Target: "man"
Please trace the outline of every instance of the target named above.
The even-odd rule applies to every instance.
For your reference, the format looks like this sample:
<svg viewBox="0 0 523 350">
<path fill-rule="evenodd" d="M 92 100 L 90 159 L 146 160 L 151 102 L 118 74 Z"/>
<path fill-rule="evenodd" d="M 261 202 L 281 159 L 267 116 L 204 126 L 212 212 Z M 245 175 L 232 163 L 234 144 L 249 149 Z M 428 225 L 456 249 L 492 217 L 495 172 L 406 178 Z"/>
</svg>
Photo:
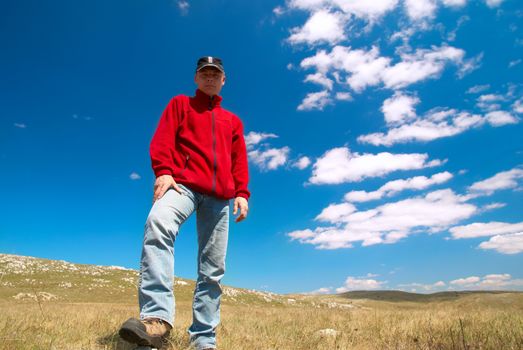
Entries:
<svg viewBox="0 0 523 350">
<path fill-rule="evenodd" d="M 174 262 L 174 243 L 180 227 L 195 210 L 197 214 L 198 254 L 198 274 L 193 303 L 193 322 L 188 331 L 191 343 L 197 350 L 216 349 L 216 328 L 220 320 L 221 280 L 224 274 L 229 222 L 229 201 L 234 198 L 234 214 L 239 213 L 235 221 L 240 222 L 247 217 L 249 196 L 247 156 L 241 120 L 234 114 L 222 108 L 219 94 L 225 82 L 225 74 L 222 61 L 214 57 L 203 57 L 198 60 L 194 79 L 197 87 L 195 96 L 178 95 L 171 100 L 164 111 L 150 145 L 152 165 L 156 178 L 154 186 L 153 205 L 146 221 L 140 268 L 139 291 L 140 319 L 131 318 L 124 323 L 119 332 L 122 338 L 135 344 L 160 348 L 173 326 L 175 308 L 173 290 Z"/>
</svg>

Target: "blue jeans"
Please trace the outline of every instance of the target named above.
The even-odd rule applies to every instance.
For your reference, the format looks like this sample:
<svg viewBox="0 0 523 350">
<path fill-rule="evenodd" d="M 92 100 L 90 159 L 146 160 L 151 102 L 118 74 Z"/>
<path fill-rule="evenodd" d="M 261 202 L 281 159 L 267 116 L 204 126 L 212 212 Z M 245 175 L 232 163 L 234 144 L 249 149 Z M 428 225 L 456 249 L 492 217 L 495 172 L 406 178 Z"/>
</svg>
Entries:
<svg viewBox="0 0 523 350">
<path fill-rule="evenodd" d="M 140 265 L 140 274 L 138 295 L 140 308 L 140 319 L 151 317 L 159 318 L 173 325 L 175 313 L 175 299 L 173 293 L 174 263 L 174 243 L 180 227 L 196 209 L 197 215 L 198 253 L 198 275 L 193 302 L 193 323 L 188 329 L 191 343 L 197 349 L 216 348 L 216 328 L 220 321 L 220 300 L 222 292 L 220 283 L 225 271 L 225 261 L 228 237 L 229 215 L 229 200 L 220 199 L 194 191 L 182 184 L 178 184 L 185 192 L 181 194 L 172 188 L 153 204 L 145 225 L 143 247 Z"/>
</svg>

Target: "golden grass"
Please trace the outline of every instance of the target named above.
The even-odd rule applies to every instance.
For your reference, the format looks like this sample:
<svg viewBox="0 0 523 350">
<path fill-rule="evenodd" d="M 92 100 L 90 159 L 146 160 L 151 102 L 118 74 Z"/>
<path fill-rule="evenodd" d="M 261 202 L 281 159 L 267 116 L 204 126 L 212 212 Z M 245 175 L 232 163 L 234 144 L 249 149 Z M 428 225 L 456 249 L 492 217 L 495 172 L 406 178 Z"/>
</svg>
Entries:
<svg viewBox="0 0 523 350">
<path fill-rule="evenodd" d="M 475 349 L 512 350 L 523 349 L 523 293 L 450 293 L 428 296 L 397 292 L 359 292 L 338 296 L 277 295 L 224 286 L 221 312 L 222 321 L 217 330 L 219 350 L 335 350 L 400 349 L 430 350 L 434 349 L 471 350 Z M 138 272 L 35 258 L 0 254 L 0 350 L 65 350 L 96 349 L 129 350 L 134 347 L 118 338 L 118 331 L 122 323 L 130 317 L 138 317 L 137 292 Z M 186 331 L 192 320 L 191 306 L 194 281 L 176 278 L 175 290 L 177 315 L 167 350 L 187 350 L 189 345 Z M 336 333 L 324 336 L 319 331 L 331 328 Z"/>
<path fill-rule="evenodd" d="M 316 308 L 312 304 L 284 305 L 269 303 L 262 305 L 237 304 L 229 301 L 222 304 L 222 322 L 218 328 L 218 345 L 221 350 L 236 350 L 247 349 L 272 350 L 383 349 L 523 349 L 523 293 L 504 293 L 500 294 L 471 295 L 452 301 L 423 303 L 405 302 L 398 303 L 364 300 L 354 301 L 355 308 L 343 309 Z M 118 328 L 128 317 L 138 317 L 138 304 L 106 303 L 68 303 L 57 301 L 40 302 L 30 301 L 4 301 L 0 302 L 0 350 L 24 349 L 112 349 L 125 350 L 134 348 L 118 338 Z M 190 325 L 192 316 L 190 301 L 177 301 L 175 326 L 170 336 L 168 349 L 188 349 L 188 340 L 186 330 Z M 323 336 L 317 332 L 323 329 L 336 329 L 336 335 Z"/>
</svg>

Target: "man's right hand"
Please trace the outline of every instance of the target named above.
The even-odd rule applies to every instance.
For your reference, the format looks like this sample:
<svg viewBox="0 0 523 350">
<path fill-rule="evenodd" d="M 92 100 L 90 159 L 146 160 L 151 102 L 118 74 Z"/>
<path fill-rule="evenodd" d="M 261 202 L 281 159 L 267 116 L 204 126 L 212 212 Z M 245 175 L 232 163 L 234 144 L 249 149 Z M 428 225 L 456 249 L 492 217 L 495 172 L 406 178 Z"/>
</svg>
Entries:
<svg viewBox="0 0 523 350">
<path fill-rule="evenodd" d="M 171 175 L 162 175 L 158 177 L 157 177 L 155 181 L 154 188 L 153 203 L 164 195 L 167 190 L 172 187 L 173 188 L 182 195 L 183 191 L 181 188 L 180 188 Z"/>
</svg>

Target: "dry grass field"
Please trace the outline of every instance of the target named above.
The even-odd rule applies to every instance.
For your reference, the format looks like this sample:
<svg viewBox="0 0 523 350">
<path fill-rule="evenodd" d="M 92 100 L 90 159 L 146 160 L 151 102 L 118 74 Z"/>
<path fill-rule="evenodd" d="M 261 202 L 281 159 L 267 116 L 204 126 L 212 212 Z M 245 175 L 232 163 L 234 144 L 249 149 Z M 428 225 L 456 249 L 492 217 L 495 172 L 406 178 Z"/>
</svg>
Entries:
<svg viewBox="0 0 523 350">
<path fill-rule="evenodd" d="M 229 287 L 225 287 L 222 308 L 222 322 L 218 329 L 218 344 L 220 350 L 253 349 L 266 350 L 355 349 L 523 349 L 523 293 L 443 293 L 429 296 L 397 292 L 361 292 L 335 296 L 281 295 Z M 73 264 L 65 262 L 0 254 L 0 350 L 25 349 L 133 349 L 133 346 L 118 338 L 118 328 L 129 317 L 138 317 L 136 290 L 137 272 L 113 267 Z M 177 321 L 165 349 L 189 349 L 186 331 L 191 322 L 191 304 L 194 281 L 175 279 Z"/>
</svg>

